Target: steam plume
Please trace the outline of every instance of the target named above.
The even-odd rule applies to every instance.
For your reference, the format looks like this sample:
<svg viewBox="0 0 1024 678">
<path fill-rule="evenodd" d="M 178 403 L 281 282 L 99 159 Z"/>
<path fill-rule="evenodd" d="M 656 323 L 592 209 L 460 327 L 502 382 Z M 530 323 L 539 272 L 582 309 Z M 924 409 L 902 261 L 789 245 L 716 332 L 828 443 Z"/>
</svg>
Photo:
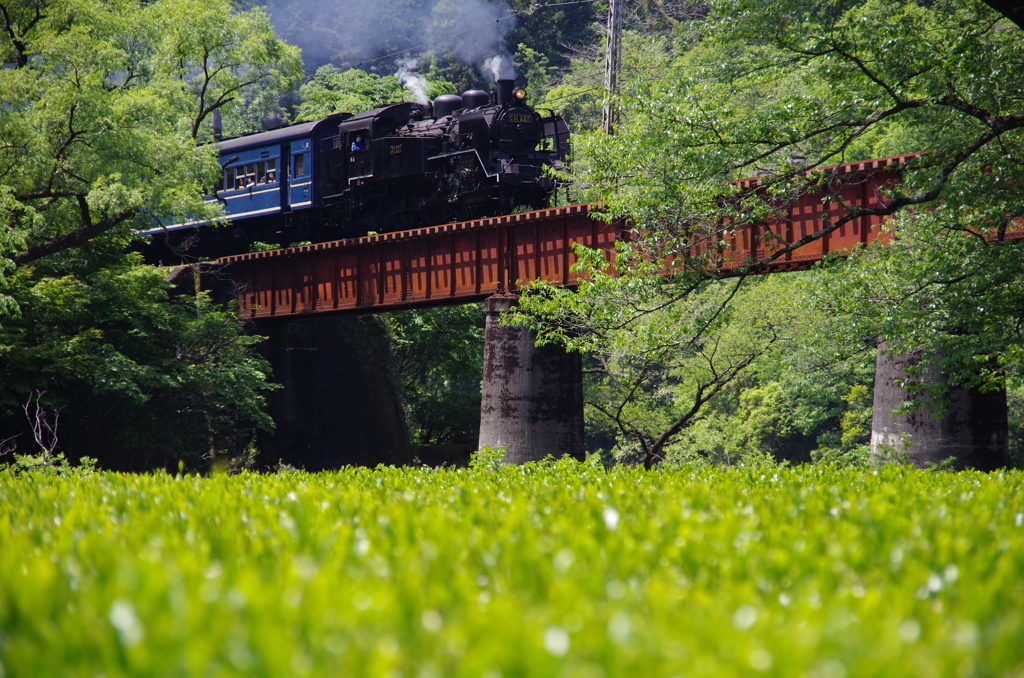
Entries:
<svg viewBox="0 0 1024 678">
<path fill-rule="evenodd" d="M 427 94 L 428 82 L 423 76 L 416 72 L 417 65 L 417 61 L 413 59 L 407 59 L 399 62 L 399 71 L 395 74 L 400 84 L 412 93 L 414 99 L 417 103 L 424 104 L 430 103 Z"/>
<path fill-rule="evenodd" d="M 364 63 L 382 56 L 412 49 L 421 52 L 455 53 L 466 65 L 479 65 L 487 56 L 500 52 L 505 38 L 515 23 L 506 0 L 297 0 L 267 0 L 267 7 L 277 36 L 302 48 L 306 68 L 310 70 L 329 62 L 344 68 L 355 66 L 372 72 L 389 72 L 394 66 L 395 60 Z"/>
<path fill-rule="evenodd" d="M 505 55 L 499 54 L 485 60 L 483 64 L 482 71 L 483 77 L 492 79 L 496 82 L 502 79 L 515 79 L 516 75 L 511 58 Z"/>
</svg>

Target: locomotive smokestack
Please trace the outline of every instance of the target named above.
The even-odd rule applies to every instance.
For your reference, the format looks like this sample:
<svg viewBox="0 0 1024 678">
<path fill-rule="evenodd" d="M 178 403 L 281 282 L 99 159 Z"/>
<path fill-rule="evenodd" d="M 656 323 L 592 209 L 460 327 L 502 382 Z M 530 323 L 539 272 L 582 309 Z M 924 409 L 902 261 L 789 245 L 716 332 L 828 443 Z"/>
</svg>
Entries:
<svg viewBox="0 0 1024 678">
<path fill-rule="evenodd" d="M 496 81 L 497 89 L 497 105 L 504 105 L 513 102 L 514 79 L 500 79 Z"/>
</svg>

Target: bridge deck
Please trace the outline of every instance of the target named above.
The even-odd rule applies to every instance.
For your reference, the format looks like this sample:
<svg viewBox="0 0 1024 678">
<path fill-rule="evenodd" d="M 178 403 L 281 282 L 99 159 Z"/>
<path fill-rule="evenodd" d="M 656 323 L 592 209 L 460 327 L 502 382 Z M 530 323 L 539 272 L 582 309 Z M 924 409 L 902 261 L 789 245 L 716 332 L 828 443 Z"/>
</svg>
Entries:
<svg viewBox="0 0 1024 678">
<path fill-rule="evenodd" d="M 578 242 L 611 250 L 622 229 L 589 217 L 590 205 L 576 205 L 513 215 L 222 258 L 217 262 L 230 265 L 231 276 L 240 287 L 239 300 L 245 317 L 259 318 L 329 312 L 366 311 L 388 307 L 428 306 L 477 300 L 514 290 L 518 280 L 544 279 L 562 285 L 575 285 L 576 279 L 570 268 L 575 259 L 571 244 Z"/>
</svg>

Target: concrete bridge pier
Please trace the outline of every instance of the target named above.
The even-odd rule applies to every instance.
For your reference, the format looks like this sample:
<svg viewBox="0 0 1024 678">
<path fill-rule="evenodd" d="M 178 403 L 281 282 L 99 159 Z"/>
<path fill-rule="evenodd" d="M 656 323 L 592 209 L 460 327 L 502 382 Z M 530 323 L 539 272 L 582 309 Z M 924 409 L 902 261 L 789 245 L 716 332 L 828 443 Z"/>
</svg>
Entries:
<svg viewBox="0 0 1024 678">
<path fill-rule="evenodd" d="M 972 468 L 988 472 L 1009 465 L 1008 440 L 1008 413 L 1005 389 L 983 393 L 977 390 L 954 386 L 940 399 L 928 399 L 917 410 L 904 414 L 893 415 L 894 410 L 912 399 L 900 384 L 912 379 L 921 384 L 941 384 L 946 378 L 938 365 L 930 365 L 919 375 L 911 377 L 906 369 L 921 362 L 921 352 L 891 355 L 883 342 L 877 350 L 871 441 L 871 455 L 878 460 L 890 458 L 905 459 L 921 469 L 951 460 L 955 469 Z"/>
<path fill-rule="evenodd" d="M 311 471 L 338 468 L 345 465 L 374 466 L 380 464 L 402 465 L 412 463 L 413 453 L 396 386 L 388 370 L 389 352 L 382 330 L 372 317 L 325 316 L 300 318 L 261 325 L 257 332 L 269 336 L 262 349 L 273 368 L 273 380 L 284 387 L 270 396 L 270 410 L 277 426 L 274 434 L 261 441 L 262 458 L 272 466 L 279 461 Z"/>
<path fill-rule="evenodd" d="M 495 295 L 485 301 L 486 318 L 479 446 L 504 450 L 504 462 L 516 464 L 542 460 L 549 455 L 556 457 L 569 455 L 581 461 L 585 455 L 581 356 L 552 345 L 536 347 L 535 334 L 527 328 L 519 326 L 503 326 L 500 321 L 501 312 L 511 307 L 518 298 L 510 295 Z"/>
</svg>

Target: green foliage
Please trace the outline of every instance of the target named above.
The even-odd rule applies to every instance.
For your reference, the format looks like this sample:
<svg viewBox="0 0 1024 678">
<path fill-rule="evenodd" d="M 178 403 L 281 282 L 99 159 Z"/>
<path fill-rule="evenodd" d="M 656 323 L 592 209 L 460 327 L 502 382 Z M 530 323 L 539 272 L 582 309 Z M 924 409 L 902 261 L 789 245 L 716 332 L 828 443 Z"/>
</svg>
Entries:
<svg viewBox="0 0 1024 678">
<path fill-rule="evenodd" d="M 273 425 L 263 410 L 269 367 L 255 352 L 256 338 L 248 337 L 232 311 L 215 308 L 206 295 L 170 297 L 163 271 L 148 267 L 128 265 L 101 269 L 88 275 L 32 278 L 27 268 L 19 269 L 18 284 L 5 287 L 22 311 L 20 317 L 7 319 L 0 327 L 0 420 L 8 436 L 25 424 L 25 399 L 35 392 L 45 407 L 62 412 L 62 420 L 55 434 L 60 448 L 76 458 L 84 454 L 99 457 L 103 465 L 142 470 L 185 459 L 192 468 L 201 465 L 204 457 L 220 455 L 239 456 L 251 442 L 257 428 L 268 429 Z M 23 437 L 17 449 L 27 454 Z"/>
<path fill-rule="evenodd" d="M 855 385 L 843 399 L 848 405 L 848 410 L 844 413 L 840 424 L 842 432 L 840 442 L 845 449 L 865 443 L 870 434 L 870 424 L 871 394 L 864 385 Z"/>
<path fill-rule="evenodd" d="M 570 58 L 581 45 L 590 44 L 601 39 L 600 29 L 595 27 L 595 21 L 602 21 L 607 10 L 603 3 L 538 3 L 527 0 L 509 0 L 512 9 L 518 13 L 516 24 L 507 37 L 505 43 L 508 53 L 515 51 L 525 54 L 524 49 L 543 55 L 552 69 L 562 70 L 568 67 Z M 530 87 L 536 89 L 536 84 L 530 79 Z M 518 45 L 520 50 L 512 49 Z"/>
<path fill-rule="evenodd" d="M 412 100 L 413 94 L 404 87 L 395 75 L 380 75 L 356 69 L 341 71 L 330 64 L 318 68 L 313 77 L 300 88 L 302 101 L 297 110 L 299 120 L 316 120 L 332 114 L 344 112 L 357 113 L 379 107 L 389 103 Z M 424 93 L 431 99 L 441 94 L 452 93 L 455 87 L 443 79 L 433 78 L 426 82 Z"/>
<path fill-rule="evenodd" d="M 700 373 L 681 362 L 705 331 L 712 338 L 731 324 L 728 311 L 720 314 L 723 325 L 700 326 L 700 309 L 674 315 L 669 309 L 715 308 L 713 294 L 705 308 L 699 300 L 721 275 L 717 259 L 732 226 L 786 215 L 779 210 L 810 191 L 826 203 L 843 201 L 823 166 L 913 151 L 927 154 L 902 170 L 902 183 L 885 194 L 885 210 L 903 215 L 890 222 L 894 241 L 806 279 L 818 292 L 786 290 L 774 298 L 814 321 L 802 324 L 800 340 L 784 325 L 785 351 L 761 356 L 692 415 L 670 451 L 687 459 L 734 459 L 747 453 L 815 455 L 858 463 L 864 458 L 864 398 L 844 405 L 841 397 L 869 383 L 867 362 L 838 378 L 825 372 L 846 360 L 867 356 L 864 344 L 885 339 L 897 352 L 919 349 L 941 362 L 949 383 L 992 390 L 1019 376 L 1021 339 L 1021 253 L 1018 245 L 986 243 L 985 237 L 998 239 L 1013 218 L 1024 213 L 1022 70 L 1010 67 L 1024 57 L 1021 31 L 985 6 L 968 0 L 934 2 L 847 0 L 826 5 L 798 0 L 715 0 L 707 4 L 706 21 L 675 23 L 668 38 L 639 40 L 649 51 L 623 72 L 615 136 L 584 132 L 574 137 L 575 198 L 601 199 L 608 218 L 628 217 L 636 227 L 631 244 L 615 260 L 615 276 L 594 275 L 579 297 L 538 288 L 523 306 L 543 335 L 579 349 L 602 351 L 611 346 L 627 361 L 648 371 L 645 381 L 610 379 L 600 387 L 629 385 L 612 415 L 648 423 L 674 412 L 665 384 L 675 368 L 679 384 Z M 599 65 L 582 61 L 561 86 L 570 94 L 582 92 L 583 74 L 597 84 Z M 658 307 L 657 333 L 634 330 L 638 310 Z M 796 353 L 814 359 L 815 371 L 772 372 L 771 364 L 793 369 Z M 742 193 L 730 180 L 763 176 L 763 191 Z M 865 214 L 854 209 L 833 219 L 826 229 L 836 229 Z M 756 322 L 747 346 L 758 346 Z M 833 346 L 825 355 L 814 335 Z M 593 125 L 598 98 L 587 109 Z"/>
<path fill-rule="evenodd" d="M 483 354 L 484 313 L 478 303 L 459 306 L 393 313 L 382 316 L 389 335 L 395 370 L 403 386 L 405 410 L 413 443 L 439 445 L 475 445 L 478 441 Z"/>
<path fill-rule="evenodd" d="M 550 87 L 551 71 L 550 61 L 547 56 L 523 44 L 517 46 L 515 62 L 516 71 L 525 79 L 531 102 L 542 101 L 546 93 Z"/>
<path fill-rule="evenodd" d="M 483 448 L 472 453 L 469 465 L 470 469 L 476 472 L 497 472 L 501 470 L 505 453 L 503 449 L 496 449 L 485 446 Z"/>
<path fill-rule="evenodd" d="M 96 475 L 64 478 L 48 473 L 0 474 L 4 517 L 0 525 L 0 659 L 5 675 L 205 676 L 380 675 L 508 676 L 621 675 L 712 677 L 762 675 L 1018 675 L 1024 668 L 1021 572 L 1024 568 L 1024 477 L 1020 472 L 939 474 L 890 467 L 874 472 L 823 467 L 769 470 L 605 469 L 565 460 L 485 472 L 384 468 L 273 476 Z"/>
<path fill-rule="evenodd" d="M 781 279 L 752 279 L 723 283 L 709 283 L 681 291 L 665 279 L 660 268 L 635 256 L 629 247 L 620 248 L 616 275 L 599 252 L 580 249 L 577 269 L 588 273 L 576 291 L 540 284 L 526 289 L 509 321 L 532 326 L 542 343 L 554 342 L 590 355 L 585 396 L 590 417 L 604 423 L 593 424 L 615 445 L 614 453 L 628 460 L 649 465 L 665 458 L 666 451 L 688 434 L 686 430 L 704 419 L 706 408 L 725 397 L 756 400 L 781 387 L 765 386 L 765 393 L 739 395 L 733 384 L 748 370 L 756 370 L 758 364 L 784 361 L 784 356 L 803 340 L 801 333 L 799 300 Z M 774 452 L 763 443 L 768 431 L 752 417 L 747 417 L 747 436 L 723 415 L 730 442 L 720 441 L 711 446 L 699 445 L 700 453 L 722 461 L 736 454 Z M 776 406 L 737 402 L 742 412 L 763 411 L 768 418 L 775 416 Z M 776 430 L 771 436 L 780 438 L 786 432 Z"/>
<path fill-rule="evenodd" d="M 723 326 L 708 330 L 712 338 L 728 333 L 734 346 L 751 351 L 768 337 L 766 319 L 777 336 L 775 342 L 706 401 L 667 447 L 666 459 L 673 462 L 725 464 L 743 463 L 744 458 L 767 455 L 779 461 L 806 462 L 839 445 L 841 421 L 847 406 L 843 399 L 854 387 L 861 394 L 868 410 L 856 410 L 870 419 L 871 392 L 874 363 L 873 345 L 851 344 L 848 335 L 826 331 L 833 316 L 816 310 L 804 287 L 816 284 L 811 273 L 779 274 L 744 288 L 731 303 L 733 310 L 722 316 Z M 665 322 L 664 336 L 680 338 L 682 325 L 673 329 Z M 686 380 L 661 385 L 667 393 L 679 388 Z M 679 350 L 666 341 L 665 350 Z M 631 337 L 623 337 L 628 350 Z M 690 303 L 701 300 L 698 294 Z"/>
<path fill-rule="evenodd" d="M 33 453 L 31 437 L 48 458 L 59 448 L 72 460 L 87 454 L 119 468 L 144 469 L 186 460 L 192 468 L 211 455 L 241 454 L 257 429 L 272 426 L 262 409 L 267 369 L 231 312 L 216 308 L 206 296 L 172 298 L 162 272 L 145 267 L 126 251 L 138 230 L 181 221 L 187 217 L 216 219 L 220 209 L 204 203 L 203 192 L 221 172 L 212 147 L 196 144 L 212 138 L 207 123 L 215 111 L 224 113 L 228 131 L 246 129 L 245 108 L 292 87 L 301 72 L 297 50 L 275 39 L 267 16 L 260 10 L 234 11 L 229 0 L 46 0 L 1 5 L 6 29 L 0 37 L 0 138 L 0 414 L 0 438 L 21 453 Z"/>
<path fill-rule="evenodd" d="M 852 387 L 847 395 L 842 398 L 848 406 L 841 419 L 839 445 L 831 447 L 823 446 L 811 454 L 815 461 L 839 465 L 866 466 L 871 462 L 870 453 L 870 442 L 872 411 L 871 393 L 866 386 L 859 384 Z M 951 462 L 956 460 L 951 458 Z"/>
<path fill-rule="evenodd" d="M 838 262 L 822 271 L 816 286 L 807 290 L 824 306 L 846 319 L 844 331 L 855 335 L 874 336 L 887 343 L 894 354 L 921 350 L 933 360 L 939 360 L 950 383 L 986 390 L 1003 388 L 1007 377 L 1017 381 L 1024 377 L 1019 359 L 1024 343 L 1020 322 L 1024 299 L 1024 262 L 1019 244 L 990 243 L 976 235 L 973 220 L 961 221 L 954 206 L 942 205 L 925 213 L 905 215 L 891 222 L 892 242 L 858 252 L 846 262 Z"/>
<path fill-rule="evenodd" d="M 578 138 L 576 167 L 583 182 L 595 188 L 615 214 L 630 214 L 640 226 L 671 236 L 661 247 L 677 248 L 696 235 L 682 224 L 714 224 L 724 217 L 746 218 L 772 208 L 754 195 L 743 201 L 722 201 L 726 181 L 747 176 L 777 174 L 767 185 L 769 194 L 784 198 L 817 184 L 821 177 L 803 175 L 803 169 L 896 153 L 928 151 L 930 159 L 914 168 L 900 194 L 918 204 L 942 197 L 974 210 L 976 228 L 996 227 L 1021 204 L 1014 178 L 1022 171 L 1015 153 L 1002 151 L 1020 144 L 1019 104 L 1020 70 L 1004 67 L 1021 59 L 1020 31 L 975 2 L 955 0 L 927 4 L 849 0 L 826 7 L 796 0 L 766 3 L 741 0 L 714 1 L 700 41 L 674 43 L 679 55 L 667 77 L 641 75 L 625 86 L 621 99 L 622 123 L 614 138 L 595 135 Z M 801 157 L 799 169 L 793 166 L 794 155 Z"/>
<path fill-rule="evenodd" d="M 19 455 L 15 453 L 13 457 L 13 462 L 7 471 L 14 475 L 33 474 L 39 475 L 52 474 L 60 477 L 87 476 L 96 473 L 96 459 L 82 456 L 75 465 L 70 464 L 63 453 L 30 455 Z"/>
<path fill-rule="evenodd" d="M 601 38 L 596 40 L 572 61 L 571 69 L 547 90 L 540 105 L 552 108 L 564 116 L 574 133 L 594 132 L 600 128 L 602 106 L 604 99 L 604 46 Z M 644 99 L 653 84 L 676 75 L 670 68 L 674 58 L 671 51 L 671 41 L 664 36 L 639 34 L 635 31 L 625 31 L 622 39 L 621 90 L 623 97 Z M 578 177 L 582 189 L 591 183 L 590 175 L 582 171 Z M 594 199 L 582 191 L 580 199 Z M 586 163 L 589 150 L 579 157 Z M 651 125 L 662 124 L 652 119 Z M 591 136 L 578 137 L 589 140 Z"/>
<path fill-rule="evenodd" d="M 196 147 L 196 139 L 210 138 L 205 123 L 215 109 L 231 113 L 248 89 L 261 84 L 276 89 L 289 87 L 299 72 L 297 51 L 273 39 L 267 17 L 260 12 L 232 13 L 228 0 L 158 0 L 143 3 L 136 0 L 66 0 L 15 4 L 5 9 L 8 30 L 0 39 L 0 57 L 9 67 L 0 70 L 0 139 L 0 253 L 6 262 L 25 263 L 102 237 L 124 246 L 135 230 L 179 221 L 188 216 L 215 218 L 215 210 L 203 202 L 202 192 L 220 172 L 211 147 Z M 9 263 L 0 269 L 0 275 L 9 274 Z"/>
<path fill-rule="evenodd" d="M 158 19 L 145 27 L 158 42 L 161 50 L 154 66 L 155 72 L 166 77 L 171 87 L 160 92 L 165 96 L 174 96 L 177 111 L 192 111 L 191 136 L 205 140 L 212 140 L 208 130 L 201 129 L 206 117 L 216 109 L 240 118 L 253 114 L 257 103 L 265 109 L 274 107 L 274 96 L 291 91 L 298 83 L 302 68 L 298 49 L 275 38 L 267 15 L 259 8 L 234 12 L 228 0 L 157 0 L 146 5 L 149 17 Z M 249 131 L 244 127 L 232 131 L 231 123 L 234 118 L 229 115 L 227 132 Z"/>
</svg>

